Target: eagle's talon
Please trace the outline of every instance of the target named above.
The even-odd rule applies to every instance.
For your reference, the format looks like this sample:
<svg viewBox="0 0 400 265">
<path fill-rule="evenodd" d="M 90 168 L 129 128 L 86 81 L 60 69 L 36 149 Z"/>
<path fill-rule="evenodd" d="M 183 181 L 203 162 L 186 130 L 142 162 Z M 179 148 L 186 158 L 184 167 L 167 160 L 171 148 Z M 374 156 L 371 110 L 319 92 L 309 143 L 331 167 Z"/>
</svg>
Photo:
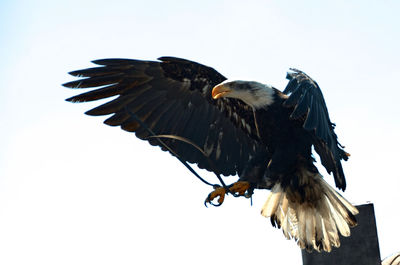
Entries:
<svg viewBox="0 0 400 265">
<path fill-rule="evenodd" d="M 211 200 L 209 203 L 208 201 L 209 204 L 215 207 L 218 207 L 222 205 L 222 203 L 213 203 Z M 208 207 L 207 205 L 207 202 L 205 202 L 205 206 Z"/>
<path fill-rule="evenodd" d="M 226 191 L 224 187 L 216 186 L 215 188 L 214 186 L 214 191 L 210 193 L 207 197 L 205 201 L 205 205 L 207 208 L 207 203 L 208 203 L 212 205 L 217 207 L 221 205 L 224 201 Z M 213 203 L 212 201 L 218 197 L 218 201 L 217 199 L 218 204 Z"/>
<path fill-rule="evenodd" d="M 246 181 L 237 181 L 230 186 L 229 190 L 232 195 L 236 197 L 245 196 L 246 196 L 247 193 L 245 192 L 249 191 L 250 187 L 250 183 Z"/>
</svg>

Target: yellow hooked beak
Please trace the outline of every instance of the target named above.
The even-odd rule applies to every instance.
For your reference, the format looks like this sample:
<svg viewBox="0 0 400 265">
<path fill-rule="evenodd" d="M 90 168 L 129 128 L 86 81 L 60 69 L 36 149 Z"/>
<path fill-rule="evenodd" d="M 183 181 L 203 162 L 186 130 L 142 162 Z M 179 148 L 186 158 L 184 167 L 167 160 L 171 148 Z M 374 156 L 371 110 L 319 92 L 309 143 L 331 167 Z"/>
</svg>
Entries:
<svg viewBox="0 0 400 265">
<path fill-rule="evenodd" d="M 213 99 L 217 99 L 222 97 L 226 94 L 232 91 L 230 89 L 222 84 L 220 84 L 216 86 L 212 89 L 212 97 Z"/>
</svg>

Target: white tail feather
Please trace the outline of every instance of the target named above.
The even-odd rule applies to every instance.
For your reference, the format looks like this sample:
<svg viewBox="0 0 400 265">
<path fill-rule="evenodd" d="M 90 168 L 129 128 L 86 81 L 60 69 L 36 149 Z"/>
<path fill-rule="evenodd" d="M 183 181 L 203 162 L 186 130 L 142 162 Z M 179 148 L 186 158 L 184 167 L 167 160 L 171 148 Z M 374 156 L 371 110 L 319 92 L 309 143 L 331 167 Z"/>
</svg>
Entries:
<svg viewBox="0 0 400 265">
<path fill-rule="evenodd" d="M 325 182 L 320 174 L 307 172 L 302 178 L 308 178 L 307 183 L 311 186 L 312 192 L 320 192 L 317 197 L 319 199 L 309 200 L 303 197 L 301 201 L 296 201 L 296 196 L 292 196 L 278 183 L 274 185 L 269 196 L 262 209 L 261 214 L 266 217 L 271 217 L 272 223 L 282 229 L 284 236 L 288 239 L 295 239 L 301 248 L 306 248 L 309 252 L 313 249 L 320 251 L 325 251 L 330 252 L 333 247 L 340 247 L 339 233 L 346 237 L 350 235 L 350 228 L 356 225 L 355 216 L 358 212 L 357 208 L 350 203 Z"/>
<path fill-rule="evenodd" d="M 280 186 L 275 187 L 273 188 L 271 193 L 264 205 L 262 209 L 262 215 L 265 216 L 270 216 L 276 212 L 278 208 L 279 204 L 280 201 L 281 203 L 281 197 L 283 194 L 283 192 Z"/>
</svg>

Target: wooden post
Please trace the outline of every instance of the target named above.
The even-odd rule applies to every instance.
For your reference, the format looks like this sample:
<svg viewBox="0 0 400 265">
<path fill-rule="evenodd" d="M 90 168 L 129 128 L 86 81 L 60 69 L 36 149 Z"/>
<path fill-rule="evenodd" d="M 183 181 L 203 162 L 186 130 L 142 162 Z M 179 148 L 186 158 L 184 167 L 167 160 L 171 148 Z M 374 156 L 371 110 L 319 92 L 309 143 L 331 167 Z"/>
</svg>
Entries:
<svg viewBox="0 0 400 265">
<path fill-rule="evenodd" d="M 351 229 L 351 233 L 350 237 L 340 237 L 341 245 L 339 248 L 335 248 L 329 253 L 323 252 L 319 253 L 315 251 L 309 253 L 304 250 L 302 250 L 303 265 L 361 265 L 380 265 L 381 261 L 380 254 L 373 203 L 357 206 L 359 213 L 356 217 L 358 222 L 357 226 Z"/>
</svg>

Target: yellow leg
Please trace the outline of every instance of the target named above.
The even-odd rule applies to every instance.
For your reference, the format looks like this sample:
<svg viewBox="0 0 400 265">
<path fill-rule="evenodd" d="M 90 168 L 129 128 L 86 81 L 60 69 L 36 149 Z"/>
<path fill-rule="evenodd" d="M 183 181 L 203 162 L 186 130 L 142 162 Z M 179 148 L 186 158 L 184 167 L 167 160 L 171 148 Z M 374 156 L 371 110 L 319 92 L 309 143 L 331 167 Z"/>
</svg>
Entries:
<svg viewBox="0 0 400 265">
<path fill-rule="evenodd" d="M 229 188 L 230 192 L 234 195 L 244 196 L 246 192 L 250 187 L 250 183 L 246 181 L 239 181 L 234 183 L 233 183 L 231 187 Z"/>
<path fill-rule="evenodd" d="M 209 203 L 215 206 L 219 206 L 224 202 L 225 194 L 229 192 L 230 193 L 235 196 L 244 196 L 246 195 L 246 191 L 250 189 L 250 183 L 246 181 L 238 181 L 229 186 L 228 187 L 229 190 L 227 190 L 223 187 L 218 187 L 214 188 L 214 191 L 209 194 L 205 201 L 205 203 L 206 207 L 208 203 Z M 218 201 L 217 199 L 218 204 L 213 204 L 212 201 L 218 197 Z"/>
<path fill-rule="evenodd" d="M 208 202 L 209 203 L 215 206 L 220 206 L 224 201 L 225 196 L 226 192 L 225 188 L 223 187 L 218 187 L 214 188 L 214 191 L 209 194 L 205 201 L 205 202 L 206 207 Z M 219 197 L 217 201 L 218 201 L 218 204 L 215 205 L 211 202 L 218 197 Z"/>
</svg>

